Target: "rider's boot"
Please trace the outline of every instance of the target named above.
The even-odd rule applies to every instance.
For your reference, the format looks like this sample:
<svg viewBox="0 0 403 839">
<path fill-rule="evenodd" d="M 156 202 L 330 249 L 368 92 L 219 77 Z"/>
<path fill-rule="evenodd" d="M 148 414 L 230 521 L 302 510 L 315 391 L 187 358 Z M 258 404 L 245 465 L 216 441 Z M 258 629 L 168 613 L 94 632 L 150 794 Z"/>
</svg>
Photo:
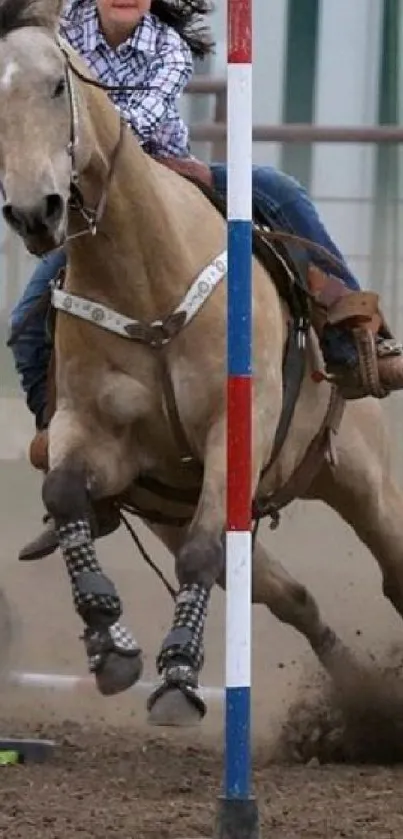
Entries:
<svg viewBox="0 0 403 839">
<path fill-rule="evenodd" d="M 58 536 L 53 521 L 49 515 L 44 515 L 44 527 L 40 534 L 21 549 L 19 553 L 19 560 L 26 561 L 40 559 L 50 555 L 56 551 L 59 546 Z M 101 538 L 117 530 L 120 524 L 119 510 L 107 499 L 93 503 L 94 513 L 92 528 L 94 538 Z M 47 429 L 37 432 L 30 445 L 29 456 L 31 464 L 37 469 L 45 474 L 48 470 L 48 438 Z"/>
<path fill-rule="evenodd" d="M 371 396 L 382 398 L 397 390 L 403 389 L 403 346 L 394 339 L 379 309 L 379 296 L 373 292 L 359 291 L 351 291 L 337 278 L 326 274 L 314 266 L 310 266 L 308 273 L 308 285 L 312 301 L 312 320 L 319 337 L 326 367 L 326 373 L 323 377 L 335 382 L 345 399 L 355 399 Z M 321 378 L 320 372 L 317 378 Z"/>
</svg>

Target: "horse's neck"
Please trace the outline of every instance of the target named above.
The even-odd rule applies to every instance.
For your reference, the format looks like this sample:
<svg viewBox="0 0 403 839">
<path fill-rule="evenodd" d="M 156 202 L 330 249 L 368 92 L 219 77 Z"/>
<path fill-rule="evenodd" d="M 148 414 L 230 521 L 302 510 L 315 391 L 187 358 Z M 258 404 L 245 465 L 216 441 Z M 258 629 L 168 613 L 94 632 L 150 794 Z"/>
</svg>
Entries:
<svg viewBox="0 0 403 839">
<path fill-rule="evenodd" d="M 167 314 L 177 303 L 182 290 L 188 285 L 190 278 L 185 243 L 179 241 L 179 235 L 169 214 L 169 200 L 158 178 L 159 165 L 148 158 L 131 136 L 128 129 L 116 160 L 104 211 L 96 237 L 87 236 L 74 240 L 70 246 L 70 258 L 73 269 L 72 290 L 103 300 L 123 313 L 147 320 Z M 105 142 L 105 126 L 93 119 L 94 136 L 102 154 L 94 155 L 85 177 L 85 200 L 89 194 L 92 205 L 99 199 L 106 181 L 105 161 L 109 161 L 118 136 L 115 111 L 110 116 L 104 112 L 97 119 L 112 118 L 115 130 L 108 133 L 114 137 Z"/>
</svg>

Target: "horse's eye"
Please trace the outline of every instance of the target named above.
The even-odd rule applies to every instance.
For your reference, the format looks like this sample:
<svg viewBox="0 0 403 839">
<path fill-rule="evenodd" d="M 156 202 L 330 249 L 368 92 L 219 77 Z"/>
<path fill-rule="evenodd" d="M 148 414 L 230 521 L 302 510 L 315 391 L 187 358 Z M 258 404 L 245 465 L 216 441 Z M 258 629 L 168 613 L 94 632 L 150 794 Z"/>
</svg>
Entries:
<svg viewBox="0 0 403 839">
<path fill-rule="evenodd" d="M 53 98 L 57 98 L 61 97 L 64 93 L 66 89 L 66 81 L 64 77 L 61 77 L 58 81 L 54 88 L 53 94 Z"/>
</svg>

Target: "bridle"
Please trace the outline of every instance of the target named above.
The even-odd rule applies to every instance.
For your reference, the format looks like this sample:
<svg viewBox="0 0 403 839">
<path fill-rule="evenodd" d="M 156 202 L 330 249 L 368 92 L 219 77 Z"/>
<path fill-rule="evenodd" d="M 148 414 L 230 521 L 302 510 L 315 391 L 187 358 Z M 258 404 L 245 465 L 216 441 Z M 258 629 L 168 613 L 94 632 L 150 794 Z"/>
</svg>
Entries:
<svg viewBox="0 0 403 839">
<path fill-rule="evenodd" d="M 119 135 L 110 157 L 108 169 L 99 200 L 94 208 L 87 207 L 79 184 L 79 176 L 77 164 L 77 155 L 79 139 L 79 121 L 77 100 L 74 88 L 73 75 L 88 85 L 100 88 L 106 92 L 123 88 L 105 85 L 82 74 L 72 63 L 65 48 L 59 45 L 65 59 L 65 77 L 70 109 L 70 135 L 67 149 L 70 162 L 70 190 L 69 205 L 71 209 L 78 211 L 85 223 L 85 228 L 69 235 L 66 240 L 67 241 L 89 234 L 93 236 L 97 234 L 99 224 L 104 214 L 110 186 L 114 175 L 119 154 L 123 145 L 127 125 L 124 118 L 120 113 L 119 124 Z M 126 86 L 133 90 L 136 86 Z"/>
<path fill-rule="evenodd" d="M 95 236 L 98 231 L 98 227 L 105 211 L 109 190 L 115 171 L 116 163 L 124 141 L 124 137 L 128 126 L 122 114 L 119 115 L 119 135 L 110 157 L 108 169 L 100 197 L 95 207 L 91 208 L 86 205 L 79 183 L 79 174 L 77 164 L 77 155 L 79 139 L 79 120 L 77 100 L 74 88 L 73 75 L 84 83 L 101 89 L 107 92 L 126 89 L 135 90 L 139 89 L 136 85 L 108 86 L 81 73 L 73 64 L 64 46 L 59 42 L 57 43 L 65 59 L 65 79 L 69 102 L 70 116 L 70 133 L 67 150 L 70 161 L 70 184 L 69 207 L 79 213 L 85 223 L 84 228 L 67 236 L 62 245 L 53 249 L 55 251 L 60 250 L 67 242 L 88 234 Z M 6 194 L 3 185 L 0 181 L 0 194 L 5 202 Z"/>
</svg>

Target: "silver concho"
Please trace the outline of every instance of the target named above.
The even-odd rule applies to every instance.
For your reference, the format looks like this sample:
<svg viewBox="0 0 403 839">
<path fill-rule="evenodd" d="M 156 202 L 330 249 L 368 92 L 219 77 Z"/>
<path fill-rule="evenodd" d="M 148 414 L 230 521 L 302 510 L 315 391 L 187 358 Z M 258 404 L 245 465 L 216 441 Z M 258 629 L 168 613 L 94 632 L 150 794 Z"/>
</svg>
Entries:
<svg viewBox="0 0 403 839">
<path fill-rule="evenodd" d="M 97 307 L 92 310 L 91 314 L 91 318 L 93 322 L 98 323 L 102 322 L 104 320 L 105 316 L 104 312 L 101 308 Z"/>
</svg>

